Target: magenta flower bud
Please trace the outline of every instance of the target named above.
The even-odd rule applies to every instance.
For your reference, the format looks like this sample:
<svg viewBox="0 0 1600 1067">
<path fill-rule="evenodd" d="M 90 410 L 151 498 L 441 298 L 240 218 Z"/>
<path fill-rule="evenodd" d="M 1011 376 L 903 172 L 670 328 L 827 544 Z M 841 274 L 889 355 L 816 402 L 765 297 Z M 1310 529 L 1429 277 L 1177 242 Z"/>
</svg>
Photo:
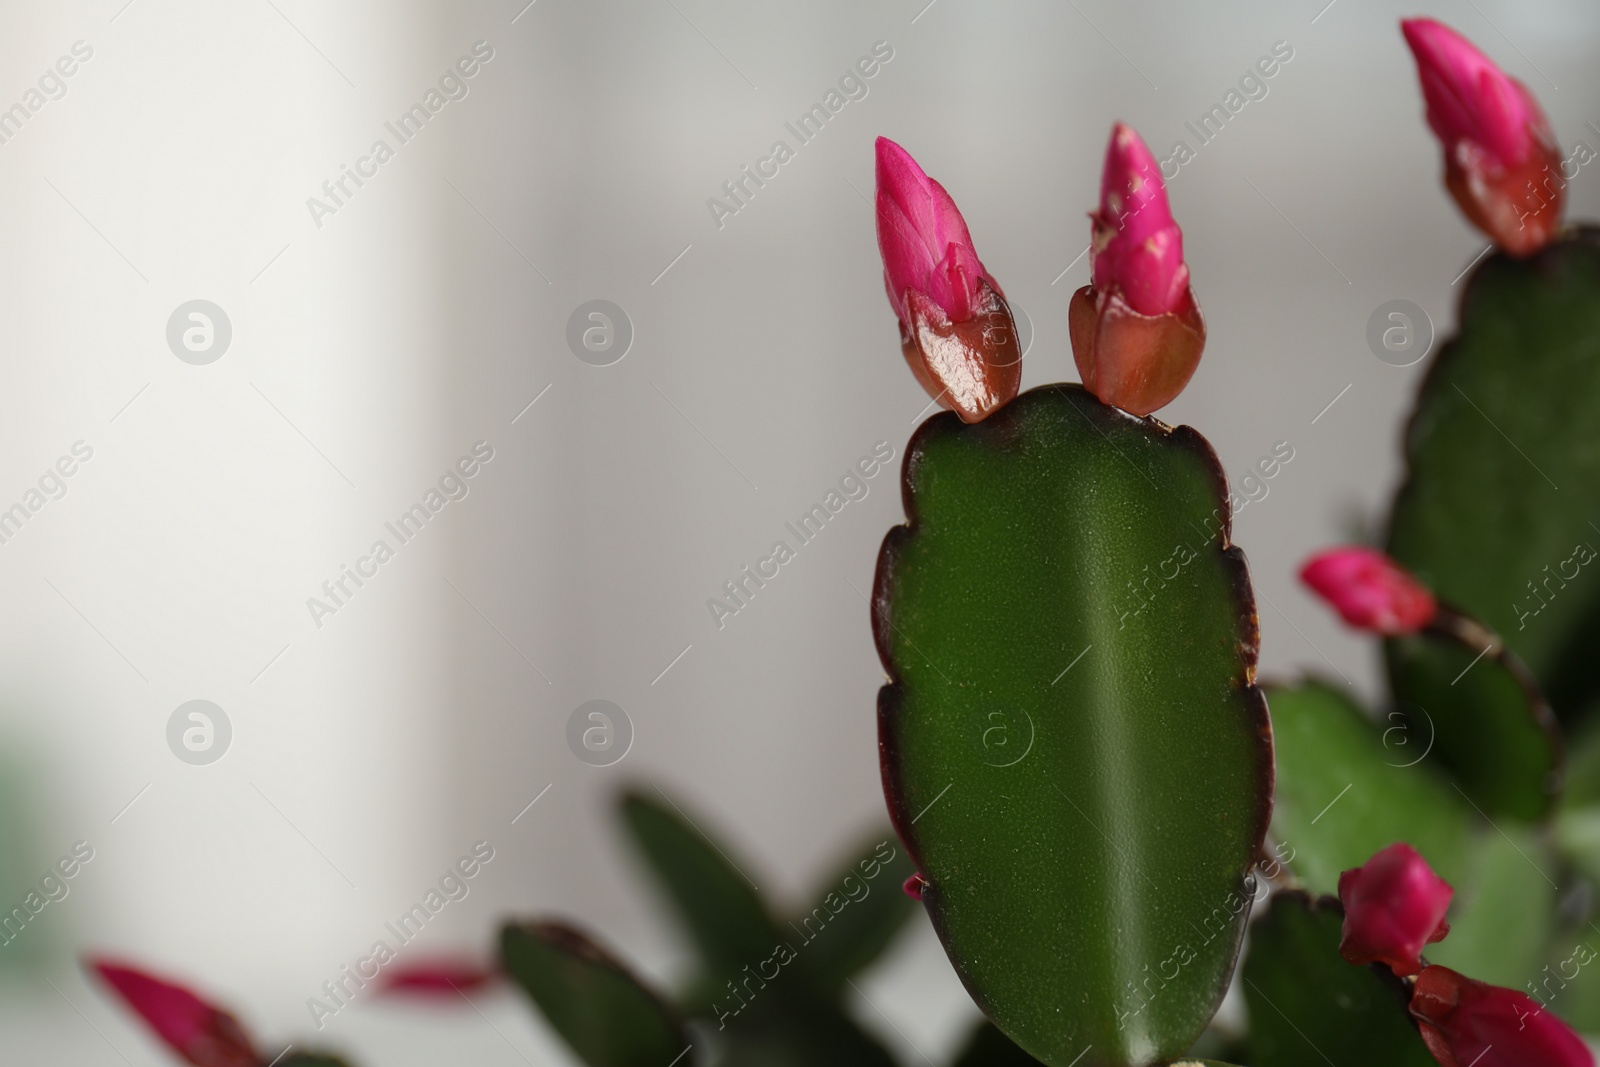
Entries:
<svg viewBox="0 0 1600 1067">
<path fill-rule="evenodd" d="M 259 1067 L 263 1061 L 254 1049 L 250 1038 L 232 1015 L 206 1002 L 187 989 L 154 977 L 139 970 L 102 960 L 90 960 L 89 964 L 146 1022 L 157 1035 L 185 1061 L 197 1067 Z"/>
<path fill-rule="evenodd" d="M 1013 398 L 1019 389 L 1021 355 L 1013 318 L 997 283 L 982 266 L 962 215 L 944 188 L 928 176 L 903 148 L 881 136 L 876 143 L 877 206 L 876 223 L 888 297 L 900 322 L 903 353 L 914 374 L 930 395 L 971 424 Z"/>
<path fill-rule="evenodd" d="M 1346 623 L 1355 628 L 1390 636 L 1416 632 L 1433 621 L 1438 611 L 1437 601 L 1429 590 L 1381 551 L 1365 547 L 1346 547 L 1327 550 L 1313 557 L 1301 569 L 1300 576 L 1303 582 L 1336 609 Z"/>
<path fill-rule="evenodd" d="M 1172 217 L 1158 163 L 1136 132 L 1120 122 L 1113 129 L 1103 169 L 1100 207 L 1091 216 L 1093 223 L 1092 282 L 1097 290 L 1118 291 L 1133 310 L 1150 317 L 1177 310 L 1189 290 L 1189 272 L 1183 260 L 1182 234 Z"/>
<path fill-rule="evenodd" d="M 429 999 L 436 998 L 463 1004 L 462 995 L 471 993 L 494 982 L 499 976 L 496 970 L 485 967 L 470 957 L 437 957 L 384 973 L 384 980 L 377 990 L 382 995 L 405 995 Z"/>
<path fill-rule="evenodd" d="M 1364 866 L 1344 871 L 1339 878 L 1339 897 L 1346 910 L 1339 952 L 1349 963 L 1361 965 L 1376 962 L 1386 964 L 1399 976 L 1415 975 L 1424 968 L 1420 955 L 1424 945 L 1442 940 L 1450 929 L 1444 919 L 1454 892 L 1450 885 L 1436 875 L 1417 851 L 1403 841 L 1380 850 Z"/>
<path fill-rule="evenodd" d="M 977 285 L 981 278 L 995 284 L 983 268 L 962 215 L 944 188 L 929 177 L 904 149 L 884 136 L 876 139 L 877 231 L 889 299 L 903 325 L 910 321 L 904 294 L 912 289 L 930 298 L 953 323 L 971 319 L 979 299 Z"/>
<path fill-rule="evenodd" d="M 1430 1052 L 1443 1067 L 1594 1067 L 1594 1058 L 1583 1041 L 1568 1026 L 1522 992 L 1469 979 L 1443 966 L 1428 966 L 1415 981 L 1409 1009 Z"/>
<path fill-rule="evenodd" d="M 927 883 L 919 871 L 907 877 L 902 884 L 902 889 L 905 894 L 915 900 L 921 901 L 923 897 L 923 891 Z"/>
<path fill-rule="evenodd" d="M 1505 74 L 1467 39 L 1435 19 L 1404 19 L 1400 26 L 1416 60 L 1430 126 L 1445 150 L 1446 186 L 1470 221 L 1510 255 L 1528 256 L 1547 244 L 1560 224 L 1565 182 L 1560 174 L 1561 158 L 1546 118 L 1536 99 L 1521 82 Z"/>
<path fill-rule="evenodd" d="M 1205 330 L 1183 257 L 1182 235 L 1171 214 L 1159 165 L 1132 127 L 1116 123 L 1106 153 L 1099 209 L 1092 213 L 1091 284 L 1075 293 L 1069 308 L 1069 327 L 1075 360 L 1085 387 L 1103 401 L 1142 417 L 1175 399 L 1193 375 L 1203 349 Z"/>
</svg>

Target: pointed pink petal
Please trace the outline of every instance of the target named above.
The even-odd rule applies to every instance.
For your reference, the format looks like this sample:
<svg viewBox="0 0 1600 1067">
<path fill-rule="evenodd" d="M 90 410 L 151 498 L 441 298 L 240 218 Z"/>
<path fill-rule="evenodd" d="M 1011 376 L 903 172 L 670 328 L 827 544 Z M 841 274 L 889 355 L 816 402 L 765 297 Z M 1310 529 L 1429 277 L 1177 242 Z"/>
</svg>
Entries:
<svg viewBox="0 0 1600 1067">
<path fill-rule="evenodd" d="M 1096 213 L 1091 274 L 1096 291 L 1120 294 L 1132 309 L 1143 315 L 1160 315 L 1174 310 L 1183 301 L 1188 289 L 1188 273 L 1183 261 L 1182 234 L 1172 217 L 1158 163 L 1132 128 L 1120 123 L 1114 126 L 1107 150 L 1103 173 L 1100 206 Z"/>
<path fill-rule="evenodd" d="M 1427 109 L 1428 123 L 1450 153 L 1462 141 L 1472 141 L 1489 152 L 1500 167 L 1511 168 L 1530 159 L 1548 138 L 1546 120 L 1536 100 L 1522 84 L 1508 75 L 1466 38 L 1444 24 L 1431 19 L 1402 20 L 1402 31 L 1415 56 Z"/>
<path fill-rule="evenodd" d="M 137 969 L 103 960 L 90 960 L 90 965 L 149 1025 L 155 1033 L 187 1062 L 198 1067 L 258 1067 L 261 1061 L 244 1030 L 233 1016 L 206 1002 L 184 987 L 164 981 Z"/>
<path fill-rule="evenodd" d="M 892 306 L 903 324 L 909 320 L 903 294 L 911 289 L 932 297 L 953 321 L 961 322 L 972 315 L 978 278 L 987 278 L 974 248 L 966 224 L 952 199 L 939 183 L 928 177 L 905 150 L 882 136 L 876 141 L 876 227 Z"/>
<path fill-rule="evenodd" d="M 441 958 L 422 961 L 411 966 L 391 971 L 386 970 L 379 992 L 383 994 L 405 994 L 440 998 L 462 1003 L 462 994 L 469 994 L 497 980 L 498 972 L 482 965 L 470 958 Z"/>
<path fill-rule="evenodd" d="M 1467 1067 L 1593 1067 L 1594 1058 L 1578 1034 L 1526 993 L 1473 980 L 1440 965 L 1424 968 L 1413 988 L 1410 1008 L 1429 1050 L 1441 1064 L 1452 1063 Z"/>
</svg>

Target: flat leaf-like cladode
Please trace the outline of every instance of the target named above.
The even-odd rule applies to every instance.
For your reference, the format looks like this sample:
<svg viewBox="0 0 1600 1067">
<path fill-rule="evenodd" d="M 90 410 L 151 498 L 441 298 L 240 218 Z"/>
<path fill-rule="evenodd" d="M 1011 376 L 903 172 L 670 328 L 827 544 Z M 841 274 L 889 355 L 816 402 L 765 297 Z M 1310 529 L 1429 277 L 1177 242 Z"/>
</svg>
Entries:
<svg viewBox="0 0 1600 1067">
<path fill-rule="evenodd" d="M 1593 652 L 1593 635 L 1600 618 L 1600 538 L 1593 505 L 1600 493 L 1600 354 L 1600 229 L 1582 228 L 1524 261 L 1492 254 L 1466 280 L 1458 335 L 1435 355 L 1405 439 L 1409 473 L 1390 520 L 1388 551 L 1448 604 L 1483 622 L 1528 667 L 1563 723 L 1573 723 L 1600 695 L 1600 660 Z"/>
<path fill-rule="evenodd" d="M 501 959 L 509 975 L 521 986 L 583 1062 L 591 1067 L 655 1067 L 669 1062 L 689 1046 L 679 1021 L 666 1004 L 618 961 L 579 930 L 556 921 L 506 925 L 501 932 Z"/>
<path fill-rule="evenodd" d="M 1407 1013 L 1407 989 L 1386 968 L 1350 966 L 1338 952 L 1344 914 L 1336 898 L 1314 899 L 1300 892 L 1276 894 L 1266 915 L 1252 928 L 1250 952 L 1242 971 L 1243 988 L 1251 1019 L 1249 1063 L 1255 1067 L 1297 1067 L 1324 1062 L 1340 1067 L 1437 1067 Z"/>
<path fill-rule="evenodd" d="M 922 899 L 948 954 L 978 1005 L 1013 1042 L 1050 1067 L 1122 1067 L 1177 1058 L 1200 1036 L 1228 986 L 1255 885 L 1251 872 L 1269 820 L 1273 761 L 1265 700 L 1253 681 L 1258 633 L 1243 555 L 1230 546 L 1223 474 L 1203 437 L 1103 405 L 1076 385 L 1034 388 L 974 426 L 943 413 L 922 424 L 907 450 L 904 491 L 910 524 L 890 531 L 881 552 L 874 594 L 874 636 L 891 682 L 879 694 L 881 759 L 892 817 L 925 880 Z"/>
</svg>

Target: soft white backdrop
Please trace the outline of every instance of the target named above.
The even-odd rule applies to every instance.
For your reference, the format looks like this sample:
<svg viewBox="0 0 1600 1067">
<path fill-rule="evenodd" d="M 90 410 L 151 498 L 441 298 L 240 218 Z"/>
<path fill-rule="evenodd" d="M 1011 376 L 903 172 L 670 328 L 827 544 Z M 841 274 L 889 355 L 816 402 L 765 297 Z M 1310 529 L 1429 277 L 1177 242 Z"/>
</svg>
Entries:
<svg viewBox="0 0 1600 1067">
<path fill-rule="evenodd" d="M 759 6 L 707 0 L 397 2 L 6 0 L 0 8 L 0 108 L 19 100 L 79 40 L 94 54 L 0 151 L 0 509 L 16 501 L 80 439 L 94 456 L 0 551 L 0 826 L 7 900 L 80 838 L 96 858 L 0 958 L 0 1047 L 7 1062 L 162 1063 L 147 1037 L 80 977 L 73 954 L 111 950 L 203 984 L 276 1046 L 311 1035 L 367 1064 L 563 1062 L 545 1030 L 510 996 L 436 1014 L 359 1002 L 315 1035 L 304 1002 L 479 839 L 497 855 L 412 951 L 485 951 L 500 916 L 548 909 L 582 916 L 655 974 L 672 975 L 684 959 L 615 833 L 610 803 L 624 783 L 657 782 L 733 841 L 762 888 L 796 901 L 842 849 L 881 822 L 872 703 L 880 677 L 863 604 L 879 539 L 902 514 L 892 473 L 881 477 L 720 631 L 705 604 L 880 439 L 899 452 L 926 400 L 902 364 L 872 235 L 872 137 L 902 142 L 960 202 L 984 260 L 1035 328 L 1024 384 L 1074 378 L 1065 327 L 1110 122 L 1132 122 L 1162 157 L 1179 137 L 1199 150 L 1170 186 L 1211 339 L 1197 378 L 1162 417 L 1200 427 L 1236 478 L 1283 440 L 1295 457 L 1235 522 L 1259 587 L 1265 672 L 1319 671 L 1371 691 L 1371 653 L 1295 587 L 1293 569 L 1310 550 L 1376 522 L 1396 476 L 1399 421 L 1425 365 L 1386 367 L 1366 348 L 1366 318 L 1384 300 L 1412 299 L 1448 332 L 1457 276 L 1483 247 L 1447 200 L 1397 19 L 1415 9 L 1365 0 L 1185 5 L 897 0 Z M 1430 4 L 1540 94 L 1564 145 L 1600 146 L 1600 9 L 1583 2 Z M 858 1005 L 867 1024 L 939 1061 L 972 1012 L 921 922 Z M 455 501 L 319 629 L 305 604 L 480 439 L 495 455 Z M 705 202 L 756 159 L 880 40 L 894 59 L 736 215 L 716 224 Z M 319 227 L 307 205 L 477 43 L 494 53 L 455 99 Z M 588 767 L 567 748 L 567 716 L 592 697 L 616 701 L 634 723 L 633 749 L 614 767 Z M 200 768 L 175 759 L 164 730 L 174 708 L 199 697 L 224 707 L 235 733 L 225 758 Z M 635 336 L 622 362 L 594 368 L 567 349 L 567 317 L 596 297 L 624 308 Z M 221 360 L 194 367 L 167 348 L 168 315 L 197 297 L 226 310 L 234 336 Z M 1210 145 L 1185 130 L 1281 40 L 1294 56 Z M 1570 187 L 1573 216 L 1595 214 L 1600 184 L 1586 168 Z"/>
</svg>

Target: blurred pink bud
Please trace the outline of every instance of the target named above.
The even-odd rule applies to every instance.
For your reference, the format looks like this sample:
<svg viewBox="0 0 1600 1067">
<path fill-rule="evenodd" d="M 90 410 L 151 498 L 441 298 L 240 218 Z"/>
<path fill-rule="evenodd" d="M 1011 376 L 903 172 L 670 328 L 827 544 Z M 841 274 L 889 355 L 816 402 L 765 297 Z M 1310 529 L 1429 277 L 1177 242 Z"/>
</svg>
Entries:
<svg viewBox="0 0 1600 1067">
<path fill-rule="evenodd" d="M 921 901 L 923 896 L 923 890 L 927 883 L 920 872 L 913 874 L 904 880 L 902 887 L 905 894 L 915 900 Z"/>
<path fill-rule="evenodd" d="M 1301 569 L 1300 576 L 1303 582 L 1335 608 L 1351 627 L 1391 636 L 1414 632 L 1429 624 L 1438 612 L 1437 604 L 1431 592 L 1382 552 L 1367 547 L 1346 547 L 1327 550 L 1313 557 Z"/>
<path fill-rule="evenodd" d="M 1427 121 L 1444 148 L 1447 187 L 1470 221 L 1510 255 L 1527 256 L 1545 245 L 1559 227 L 1566 183 L 1560 172 L 1562 161 L 1546 118 L 1536 99 L 1521 82 L 1505 74 L 1467 39 L 1435 19 L 1402 20 L 1402 32 L 1415 57 L 1427 109 Z"/>
<path fill-rule="evenodd" d="M 232 1015 L 202 1000 L 186 988 L 161 980 L 139 970 L 96 958 L 87 962 L 144 1019 L 160 1038 L 188 1063 L 200 1067 L 259 1067 L 262 1061 L 244 1030 Z"/>
<path fill-rule="evenodd" d="M 1470 979 L 1443 966 L 1428 966 L 1416 980 L 1409 1007 L 1429 1051 L 1443 1067 L 1593 1067 L 1594 1059 L 1583 1041 L 1569 1027 L 1524 993 Z"/>
<path fill-rule="evenodd" d="M 1424 945 L 1444 939 L 1450 928 L 1444 920 L 1454 890 L 1433 872 L 1421 855 L 1410 845 L 1402 842 L 1390 845 L 1376 853 L 1364 866 L 1344 871 L 1339 878 L 1339 896 L 1346 910 L 1339 952 L 1351 964 L 1385 963 L 1399 976 L 1415 975 L 1424 968 L 1420 956 Z"/>
<path fill-rule="evenodd" d="M 1182 235 L 1171 214 L 1158 163 L 1133 129 L 1120 122 L 1113 127 L 1104 165 L 1099 209 L 1092 213 L 1091 284 L 1075 293 L 1069 308 L 1069 330 L 1076 363 L 1085 387 L 1103 401 L 1142 417 L 1164 406 L 1178 395 L 1193 375 L 1204 347 L 1205 327 L 1191 289 L 1189 272 L 1183 258 Z"/>
<path fill-rule="evenodd" d="M 386 970 L 384 980 L 378 990 L 383 995 L 396 994 L 413 995 L 425 998 L 447 998 L 460 1004 L 462 994 L 471 993 L 497 980 L 498 972 L 484 967 L 471 958 L 438 958 L 423 961 L 405 968 Z"/>
<path fill-rule="evenodd" d="M 962 216 L 947 192 L 925 173 L 903 148 L 881 136 L 876 143 L 877 206 L 876 225 L 888 296 L 900 322 L 903 353 L 915 376 L 933 398 L 968 422 L 977 422 L 1014 397 L 1020 387 L 1021 354 L 1013 318 L 997 283 L 982 266 Z"/>
</svg>

